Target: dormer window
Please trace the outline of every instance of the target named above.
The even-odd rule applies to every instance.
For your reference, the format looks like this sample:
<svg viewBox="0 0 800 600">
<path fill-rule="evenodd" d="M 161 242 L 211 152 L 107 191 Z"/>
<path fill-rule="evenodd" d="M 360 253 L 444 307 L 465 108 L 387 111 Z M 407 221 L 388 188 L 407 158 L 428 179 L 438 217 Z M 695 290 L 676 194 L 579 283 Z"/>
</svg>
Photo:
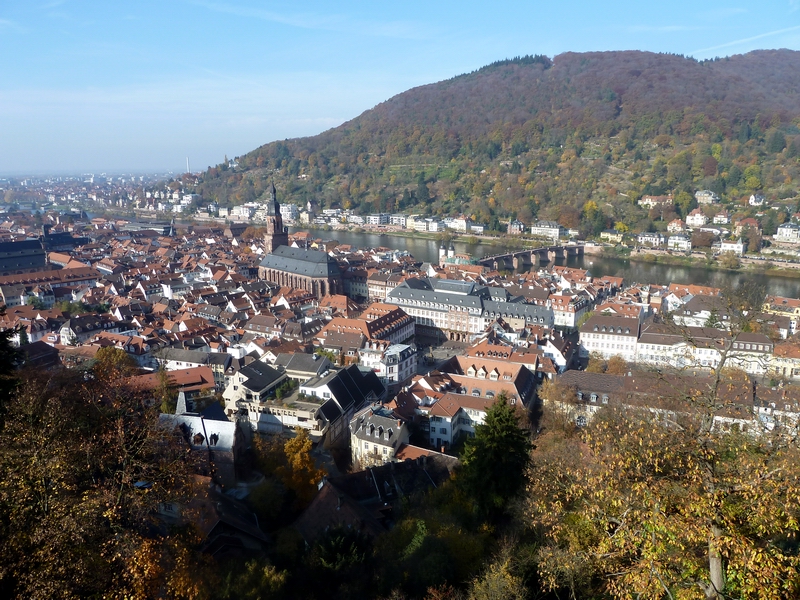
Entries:
<svg viewBox="0 0 800 600">
<path fill-rule="evenodd" d="M 596 403 L 597 399 L 597 394 L 593 393 L 592 393 L 590 397 L 590 401 L 593 403 Z"/>
</svg>

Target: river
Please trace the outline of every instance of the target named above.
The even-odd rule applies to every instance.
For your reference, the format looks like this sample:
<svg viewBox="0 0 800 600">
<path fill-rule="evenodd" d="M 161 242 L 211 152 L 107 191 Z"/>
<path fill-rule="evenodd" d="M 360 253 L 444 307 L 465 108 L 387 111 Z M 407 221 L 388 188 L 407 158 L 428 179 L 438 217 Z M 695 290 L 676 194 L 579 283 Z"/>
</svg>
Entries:
<svg viewBox="0 0 800 600">
<path fill-rule="evenodd" d="M 800 279 L 741 272 L 714 270 L 698 267 L 678 266 L 587 255 L 583 257 L 573 257 L 566 262 L 567 266 L 588 269 L 593 276 L 623 276 L 627 283 L 653 283 L 665 285 L 671 283 L 685 283 L 735 288 L 745 285 L 763 285 L 768 294 L 800 298 Z M 327 240 L 334 240 L 361 248 L 384 247 L 408 251 L 421 261 L 438 263 L 438 245 L 436 241 L 424 238 L 362 232 L 316 230 L 312 229 L 292 228 L 292 231 L 307 230 L 315 236 Z M 453 245 L 458 253 L 468 253 L 477 258 L 499 253 L 499 247 L 494 245 L 457 242 Z"/>
</svg>

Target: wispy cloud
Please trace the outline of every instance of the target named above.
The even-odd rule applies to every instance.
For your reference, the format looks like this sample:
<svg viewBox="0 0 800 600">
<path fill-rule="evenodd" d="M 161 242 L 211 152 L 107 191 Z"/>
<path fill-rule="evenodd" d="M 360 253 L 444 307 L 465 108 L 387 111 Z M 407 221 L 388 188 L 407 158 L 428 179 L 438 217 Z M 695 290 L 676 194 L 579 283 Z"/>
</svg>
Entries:
<svg viewBox="0 0 800 600">
<path fill-rule="evenodd" d="M 800 30 L 800 25 L 785 28 L 737 40 L 714 46 L 693 51 L 692 55 L 704 53 L 737 46 L 755 41 L 782 34 Z"/>
<path fill-rule="evenodd" d="M 430 37 L 433 31 L 426 31 L 427 27 L 422 24 L 408 21 L 376 21 L 354 20 L 346 16 L 333 14 L 322 14 L 313 12 L 295 13 L 283 13 L 255 8 L 251 8 L 229 3 L 211 2 L 204 0 L 188 0 L 193 4 L 216 12 L 281 24 L 303 29 L 317 30 L 346 33 L 358 33 L 364 35 L 405 39 L 420 39 Z"/>
<path fill-rule="evenodd" d="M 738 15 L 748 13 L 747 9 L 739 7 L 728 7 L 724 8 L 721 8 L 703 11 L 697 14 L 698 18 L 715 21 L 721 19 L 732 17 Z M 793 2 L 798 0 L 789 0 Z"/>
<path fill-rule="evenodd" d="M 5 31 L 14 31 L 20 33 L 25 33 L 27 30 L 18 23 L 14 21 L 0 18 L 0 32 Z"/>
<path fill-rule="evenodd" d="M 636 25 L 628 27 L 628 31 L 632 33 L 647 33 L 645 32 L 662 33 L 681 32 L 688 31 L 695 31 L 702 28 L 696 26 L 674 25 L 657 26 L 643 25 Z"/>
</svg>

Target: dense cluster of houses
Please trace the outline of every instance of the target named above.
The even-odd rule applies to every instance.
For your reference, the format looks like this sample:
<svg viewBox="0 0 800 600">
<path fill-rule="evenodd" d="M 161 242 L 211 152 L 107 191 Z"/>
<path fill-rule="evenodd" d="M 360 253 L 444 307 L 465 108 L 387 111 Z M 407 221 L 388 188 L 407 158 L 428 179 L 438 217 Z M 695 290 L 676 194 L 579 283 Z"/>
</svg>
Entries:
<svg viewBox="0 0 800 600">
<path fill-rule="evenodd" d="M 523 273 L 499 273 L 445 249 L 439 265 L 419 262 L 413 256 L 386 248 L 360 249 L 300 233 L 285 237 L 288 244 L 273 248 L 275 237 L 243 239 L 243 228 L 195 226 L 154 230 L 120 222 L 72 223 L 87 239 L 70 247 L 40 252 L 29 243 L 37 232 L 21 218 L 0 225 L 0 296 L 6 307 L 0 325 L 18 330 L 15 342 L 24 347 L 29 363 L 38 367 L 85 368 L 103 347 L 122 349 L 143 371 L 131 382 L 155 391 L 163 370 L 179 394 L 178 407 L 161 418 L 189 432 L 192 447 L 210 457 L 207 475 L 229 490 L 236 486 L 236 461 L 252 435 L 282 434 L 299 426 L 323 448 L 345 450 L 356 468 L 382 469 L 384 465 L 408 460 L 423 469 L 427 459 L 444 475 L 451 466 L 449 455 L 484 422 L 488 408 L 499 399 L 528 410 L 538 405 L 541 382 L 550 380 L 570 388 L 566 402 L 577 425 L 583 425 L 602 405 L 649 405 L 659 384 L 674 390 L 711 375 L 722 366 L 733 367 L 743 378 L 726 423 L 785 422 L 796 414 L 794 379 L 800 378 L 800 346 L 793 341 L 800 315 L 800 300 L 768 296 L 746 330 L 734 325 L 742 317 L 717 288 L 691 285 L 626 284 L 621 277 L 595 277 L 585 270 L 552 265 Z M 625 373 L 587 373 L 587 360 L 621 357 L 630 369 Z M 73 236 L 67 225 L 55 223 L 53 233 Z M 435 358 L 431 348 L 448 347 L 447 356 Z M 326 482 L 319 493 L 327 499 L 330 486 L 345 485 Z M 652 410 L 677 410 L 659 405 Z"/>
</svg>

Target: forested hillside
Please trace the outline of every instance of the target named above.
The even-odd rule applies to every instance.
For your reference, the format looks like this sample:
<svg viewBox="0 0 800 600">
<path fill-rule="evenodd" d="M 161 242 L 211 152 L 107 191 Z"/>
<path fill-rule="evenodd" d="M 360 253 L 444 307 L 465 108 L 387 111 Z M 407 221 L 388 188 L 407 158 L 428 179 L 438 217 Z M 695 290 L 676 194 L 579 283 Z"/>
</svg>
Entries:
<svg viewBox="0 0 800 600">
<path fill-rule="evenodd" d="M 564 53 L 553 58 L 533 56 L 501 61 L 465 75 L 406 91 L 339 127 L 312 137 L 269 143 L 237 159 L 235 167 L 224 163 L 205 171 L 198 186 L 204 197 L 228 206 L 259 199 L 271 179 L 275 180 L 282 202 L 304 203 L 313 198 L 326 207 L 358 208 L 362 211 L 408 211 L 442 216 L 463 212 L 476 220 L 497 226 L 499 220 L 515 217 L 527 222 L 535 218 L 550 218 L 591 233 L 620 221 L 631 229 L 655 229 L 661 221 L 634 204 L 642 194 L 674 193 L 681 217 L 694 207 L 692 195 L 696 189 L 711 189 L 733 203 L 757 191 L 775 199 L 794 198 L 800 171 L 800 95 L 800 51 L 761 51 L 703 62 L 681 56 L 640 52 Z"/>
</svg>

